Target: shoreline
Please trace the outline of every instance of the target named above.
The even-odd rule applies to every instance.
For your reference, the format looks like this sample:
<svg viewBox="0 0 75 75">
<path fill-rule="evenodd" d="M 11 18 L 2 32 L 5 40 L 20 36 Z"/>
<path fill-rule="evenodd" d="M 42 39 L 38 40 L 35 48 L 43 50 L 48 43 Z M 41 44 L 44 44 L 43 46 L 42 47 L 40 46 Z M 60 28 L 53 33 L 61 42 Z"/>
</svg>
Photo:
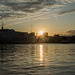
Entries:
<svg viewBox="0 0 75 75">
<path fill-rule="evenodd" d="M 16 43 L 0 43 L 1 44 L 75 44 L 75 41 L 74 43 L 68 42 L 70 43 L 18 43 L 14 42 Z"/>
</svg>

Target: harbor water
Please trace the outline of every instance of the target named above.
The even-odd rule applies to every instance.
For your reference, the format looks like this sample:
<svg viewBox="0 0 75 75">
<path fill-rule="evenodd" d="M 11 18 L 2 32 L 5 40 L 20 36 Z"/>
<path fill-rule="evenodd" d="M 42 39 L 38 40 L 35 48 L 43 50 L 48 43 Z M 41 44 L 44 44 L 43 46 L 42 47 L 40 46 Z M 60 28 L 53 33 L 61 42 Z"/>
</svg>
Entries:
<svg viewBox="0 0 75 75">
<path fill-rule="evenodd" d="M 0 44 L 0 75 L 75 75 L 75 44 Z"/>
</svg>

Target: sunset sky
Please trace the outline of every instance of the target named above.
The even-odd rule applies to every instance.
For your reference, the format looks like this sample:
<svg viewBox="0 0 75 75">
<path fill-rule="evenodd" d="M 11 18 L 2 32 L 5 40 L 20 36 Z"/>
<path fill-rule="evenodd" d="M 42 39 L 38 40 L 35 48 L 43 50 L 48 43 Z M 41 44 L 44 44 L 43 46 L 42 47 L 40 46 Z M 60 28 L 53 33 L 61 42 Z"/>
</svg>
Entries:
<svg viewBox="0 0 75 75">
<path fill-rule="evenodd" d="M 45 32 L 48 32 L 50 36 L 51 35 L 58 34 L 63 34 L 68 31 L 73 30 L 75 30 L 75 0 L 0 0 L 0 26 L 2 23 L 2 19 L 5 25 L 5 28 L 9 28 L 12 29 L 12 28 L 18 31 L 29 32 L 31 32 L 31 27 L 32 28 L 32 32 L 33 31 L 37 33 L 41 30 Z"/>
</svg>

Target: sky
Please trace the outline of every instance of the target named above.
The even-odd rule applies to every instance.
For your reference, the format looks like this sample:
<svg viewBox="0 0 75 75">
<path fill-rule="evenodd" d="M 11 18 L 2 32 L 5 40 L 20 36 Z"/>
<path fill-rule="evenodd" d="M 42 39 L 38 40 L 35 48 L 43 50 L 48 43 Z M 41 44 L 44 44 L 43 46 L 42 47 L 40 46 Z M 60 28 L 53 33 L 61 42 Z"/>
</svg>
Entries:
<svg viewBox="0 0 75 75">
<path fill-rule="evenodd" d="M 50 34 L 48 35 L 61 34 L 65 34 L 67 32 L 71 34 L 75 34 L 75 0 L 0 0 L 0 25 L 1 25 L 3 20 L 4 24 L 5 29 L 6 28 L 15 29 L 16 31 L 27 32 L 31 32 L 31 30 L 36 33 L 37 33 L 41 30 L 45 31 L 43 32 L 47 32 Z"/>
</svg>

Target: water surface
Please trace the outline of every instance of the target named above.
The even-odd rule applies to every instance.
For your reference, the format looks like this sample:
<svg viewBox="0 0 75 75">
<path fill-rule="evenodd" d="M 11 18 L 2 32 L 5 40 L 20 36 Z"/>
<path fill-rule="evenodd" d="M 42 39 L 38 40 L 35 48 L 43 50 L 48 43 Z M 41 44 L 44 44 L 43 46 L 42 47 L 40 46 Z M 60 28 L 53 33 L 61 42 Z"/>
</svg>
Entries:
<svg viewBox="0 0 75 75">
<path fill-rule="evenodd" d="M 4 45 L 0 44 L 0 75 L 75 75 L 75 44 L 6 44 Z"/>
</svg>

